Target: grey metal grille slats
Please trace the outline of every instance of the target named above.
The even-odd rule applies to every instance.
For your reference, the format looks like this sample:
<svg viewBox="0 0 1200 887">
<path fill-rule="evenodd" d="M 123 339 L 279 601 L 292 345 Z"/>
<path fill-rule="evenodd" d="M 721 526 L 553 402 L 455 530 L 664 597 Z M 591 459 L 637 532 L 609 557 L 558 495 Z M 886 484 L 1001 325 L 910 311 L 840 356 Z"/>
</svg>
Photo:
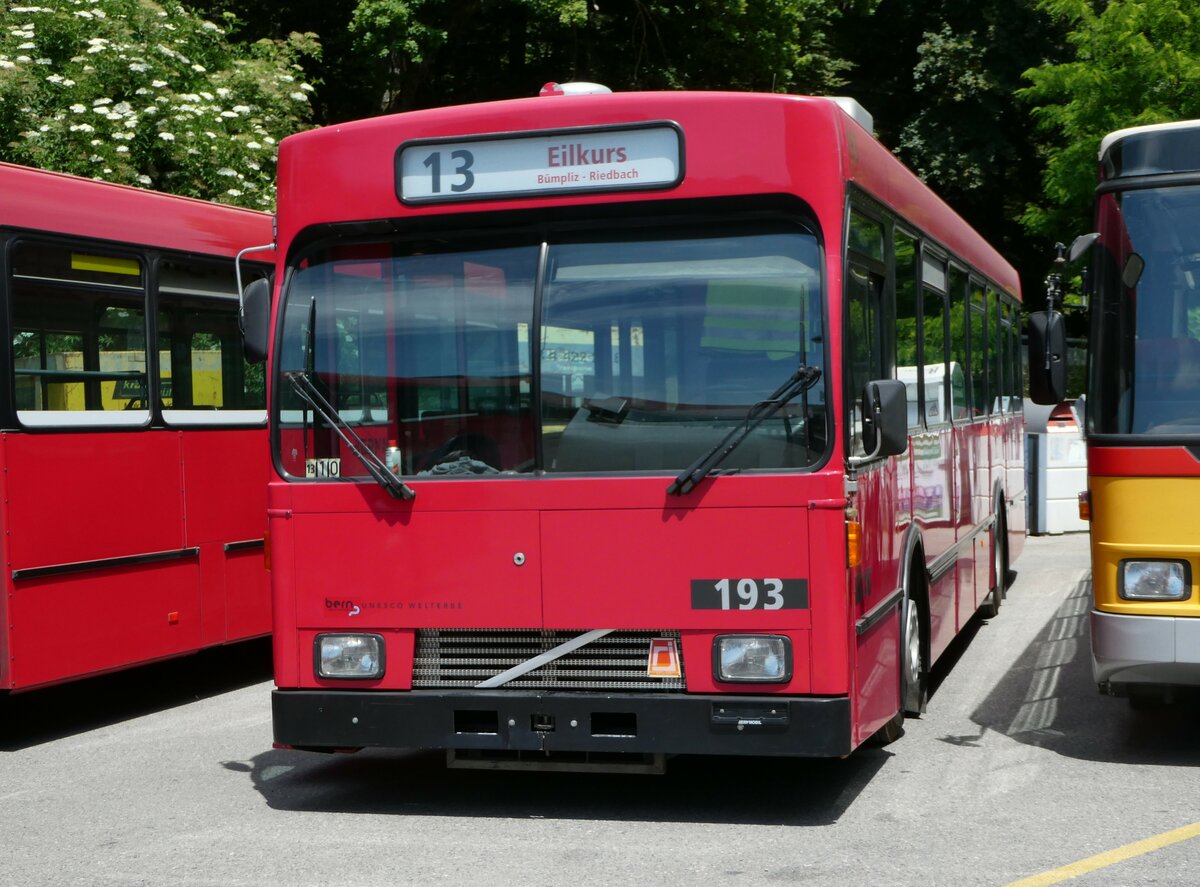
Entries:
<svg viewBox="0 0 1200 887">
<path fill-rule="evenodd" d="M 638 630 L 634 631 L 615 631 L 503 685 L 507 688 L 562 690 L 684 691 L 686 687 L 678 630 L 662 631 Z M 429 629 L 417 631 L 413 679 L 414 689 L 442 689 L 469 688 L 570 640 L 583 632 L 509 629 Z M 675 640 L 681 663 L 681 676 L 677 678 L 650 677 L 646 674 L 651 639 L 668 638 Z"/>
</svg>

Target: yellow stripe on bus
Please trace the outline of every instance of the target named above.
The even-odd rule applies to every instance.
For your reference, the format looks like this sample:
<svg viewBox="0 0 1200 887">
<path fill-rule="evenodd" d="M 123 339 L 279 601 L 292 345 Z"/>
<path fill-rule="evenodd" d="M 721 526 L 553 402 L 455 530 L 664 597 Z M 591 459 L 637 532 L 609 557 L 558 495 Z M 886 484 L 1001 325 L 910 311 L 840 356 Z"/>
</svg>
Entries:
<svg viewBox="0 0 1200 887">
<path fill-rule="evenodd" d="M 85 254 L 71 253 L 71 270 L 99 272 L 136 276 L 140 276 L 140 264 L 136 259 L 109 257 Z"/>
<path fill-rule="evenodd" d="M 1105 613 L 1183 618 L 1200 618 L 1200 546 L 1200 513 L 1194 505 L 1200 497 L 1200 477 L 1120 477 L 1100 476 L 1089 479 L 1092 520 L 1090 526 L 1095 608 Z M 1166 601 L 1128 600 L 1121 597 L 1118 588 L 1122 560 L 1145 558 L 1179 559 L 1190 562 L 1192 589 L 1187 599 Z"/>
<path fill-rule="evenodd" d="M 1131 843 L 1061 867 L 1011 883 L 1005 887 L 1047 887 L 1166 847 L 1184 841 L 1200 836 L 1200 821 L 1155 836 Z"/>
</svg>

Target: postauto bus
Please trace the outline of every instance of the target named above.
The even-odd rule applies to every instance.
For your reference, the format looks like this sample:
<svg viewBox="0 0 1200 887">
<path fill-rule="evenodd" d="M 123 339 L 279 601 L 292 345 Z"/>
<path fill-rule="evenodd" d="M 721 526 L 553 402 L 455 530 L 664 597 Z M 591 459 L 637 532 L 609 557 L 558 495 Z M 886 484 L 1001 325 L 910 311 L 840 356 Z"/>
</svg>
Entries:
<svg viewBox="0 0 1200 887">
<path fill-rule="evenodd" d="M 1200 120 L 1139 126 L 1110 133 L 1101 141 L 1095 205 L 1096 232 L 1077 239 L 1064 264 L 1091 252 L 1092 285 L 1086 406 L 1088 484 L 1080 506 L 1090 516 L 1093 598 L 1090 620 L 1094 680 L 1102 692 L 1127 697 L 1133 706 L 1152 706 L 1200 684 L 1200 593 L 1197 586 L 1199 520 L 1194 506 L 1200 475 Z M 1033 317 L 1030 355 L 1032 392 L 1043 402 L 1061 401 L 1063 393 L 1063 323 L 1054 307 Z"/>
</svg>

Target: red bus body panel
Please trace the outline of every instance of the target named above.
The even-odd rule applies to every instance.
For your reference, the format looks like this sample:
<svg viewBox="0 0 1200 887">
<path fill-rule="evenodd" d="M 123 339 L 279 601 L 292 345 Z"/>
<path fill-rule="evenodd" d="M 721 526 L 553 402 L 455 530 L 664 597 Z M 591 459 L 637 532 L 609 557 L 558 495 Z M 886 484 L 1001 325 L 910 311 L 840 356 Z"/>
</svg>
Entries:
<svg viewBox="0 0 1200 887">
<path fill-rule="evenodd" d="M 506 480 L 422 485 L 422 494 L 411 503 L 396 506 L 381 491 L 295 486 L 275 487 L 272 497 L 272 572 L 291 577 L 292 589 L 276 602 L 277 618 L 310 632 L 348 628 L 354 606 L 374 626 L 395 630 L 473 626 L 583 630 L 595 626 L 685 630 L 710 646 L 714 633 L 786 629 L 796 643 L 797 670 L 791 684 L 762 688 L 768 692 L 846 692 L 844 671 L 812 667 L 809 638 L 816 619 L 822 621 L 821 664 L 827 661 L 831 642 L 845 659 L 847 610 L 844 550 L 812 550 L 813 541 L 832 538 L 845 544 L 841 510 L 806 508 L 804 501 L 840 488 L 840 478 L 824 476 L 752 479 L 751 490 L 713 483 L 701 505 L 665 495 L 662 478 L 626 479 L 618 488 L 605 479 L 544 479 L 535 484 Z M 692 610 L 680 593 L 695 578 L 751 574 L 809 578 L 810 608 L 779 611 Z M 313 686 L 311 644 L 276 645 L 277 682 Z M 381 686 L 403 688 L 412 670 L 394 662 Z M 689 689 L 714 691 L 710 673 L 689 673 Z M 308 558 L 305 552 L 335 550 L 337 558 Z M 731 523 L 739 528 L 738 545 L 727 544 Z M 277 543 L 283 537 L 295 541 L 285 548 Z"/>
<path fill-rule="evenodd" d="M 264 213 L 40 170 L 0 162 L 0 179 L 4 184 L 4 195 L 0 205 L 0 227 L 44 232 L 207 255 L 230 257 L 245 247 L 272 243 L 270 217 Z"/>
</svg>

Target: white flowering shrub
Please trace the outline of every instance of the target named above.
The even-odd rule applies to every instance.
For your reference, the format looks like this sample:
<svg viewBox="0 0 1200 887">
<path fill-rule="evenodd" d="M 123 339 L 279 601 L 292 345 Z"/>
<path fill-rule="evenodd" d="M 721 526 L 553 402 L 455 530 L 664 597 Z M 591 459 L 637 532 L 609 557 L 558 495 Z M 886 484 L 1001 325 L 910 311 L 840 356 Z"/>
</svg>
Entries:
<svg viewBox="0 0 1200 887">
<path fill-rule="evenodd" d="M 311 86 L 303 81 L 297 59 L 318 50 L 314 36 L 294 34 L 286 41 L 260 41 L 250 46 L 231 44 L 224 29 L 174 3 L 149 0 L 44 0 L 37 5 L 6 2 L 0 21 L 0 160 L 260 209 L 273 209 L 275 159 L 278 140 L 309 125 Z"/>
</svg>

